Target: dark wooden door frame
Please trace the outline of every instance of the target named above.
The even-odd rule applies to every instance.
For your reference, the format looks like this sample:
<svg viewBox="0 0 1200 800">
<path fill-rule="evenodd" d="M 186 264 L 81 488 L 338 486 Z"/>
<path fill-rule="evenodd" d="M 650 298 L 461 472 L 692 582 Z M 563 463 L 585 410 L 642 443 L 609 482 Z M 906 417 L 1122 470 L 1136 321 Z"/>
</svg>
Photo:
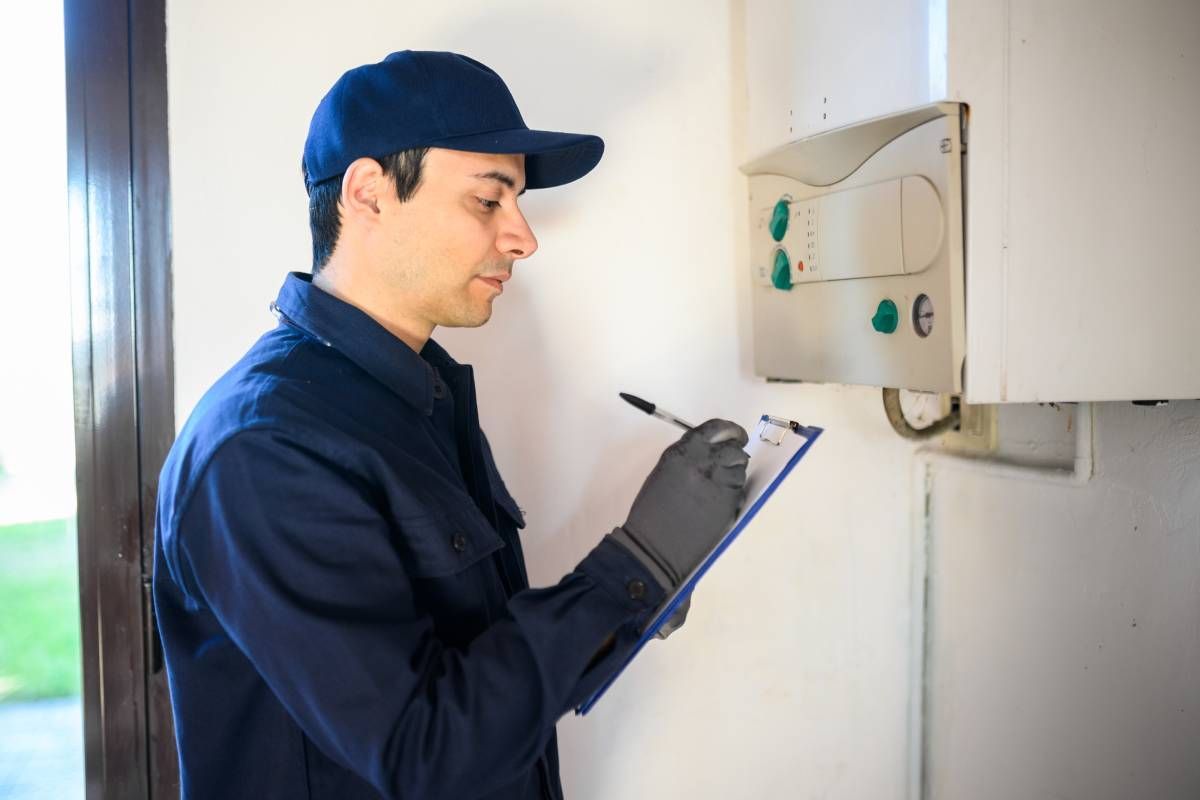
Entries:
<svg viewBox="0 0 1200 800">
<path fill-rule="evenodd" d="M 64 0 L 67 120 L 69 224 L 76 442 L 85 762 L 88 798 L 159 799 L 178 797 L 178 773 L 165 675 L 154 634 L 149 582 L 152 568 L 155 500 L 159 469 L 174 437 L 169 194 L 164 0 Z"/>
</svg>

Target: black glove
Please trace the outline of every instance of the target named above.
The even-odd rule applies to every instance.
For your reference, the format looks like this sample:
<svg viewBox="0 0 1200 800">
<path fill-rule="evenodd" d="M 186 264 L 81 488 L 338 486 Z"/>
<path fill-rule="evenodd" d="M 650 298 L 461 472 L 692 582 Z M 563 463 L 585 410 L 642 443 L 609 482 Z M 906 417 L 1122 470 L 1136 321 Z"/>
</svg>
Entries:
<svg viewBox="0 0 1200 800">
<path fill-rule="evenodd" d="M 670 592 L 681 584 L 729 529 L 745 499 L 746 470 L 749 458 L 742 448 L 749 442 L 745 429 L 729 421 L 712 419 L 691 430 L 666 450 L 644 483 L 632 506 L 627 521 L 608 535 L 642 562 L 666 592 Z M 670 622 L 686 615 L 686 609 L 681 608 Z"/>
</svg>

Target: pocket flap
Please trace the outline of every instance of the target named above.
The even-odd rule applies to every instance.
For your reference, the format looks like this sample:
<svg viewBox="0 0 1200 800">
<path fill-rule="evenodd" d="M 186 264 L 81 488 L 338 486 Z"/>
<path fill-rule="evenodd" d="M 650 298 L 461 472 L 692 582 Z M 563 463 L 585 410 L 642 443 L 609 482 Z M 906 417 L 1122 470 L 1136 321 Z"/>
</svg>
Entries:
<svg viewBox="0 0 1200 800">
<path fill-rule="evenodd" d="M 493 483 L 493 496 L 498 508 L 509 516 L 517 528 L 521 529 L 525 528 L 524 514 L 514 499 L 506 492 L 502 486 L 498 488 Z"/>
<path fill-rule="evenodd" d="M 430 513 L 425 515 L 406 517 L 399 521 L 401 547 L 406 551 L 416 577 L 441 577 L 460 572 L 503 547 L 505 543 L 480 514 L 445 514 Z"/>
</svg>

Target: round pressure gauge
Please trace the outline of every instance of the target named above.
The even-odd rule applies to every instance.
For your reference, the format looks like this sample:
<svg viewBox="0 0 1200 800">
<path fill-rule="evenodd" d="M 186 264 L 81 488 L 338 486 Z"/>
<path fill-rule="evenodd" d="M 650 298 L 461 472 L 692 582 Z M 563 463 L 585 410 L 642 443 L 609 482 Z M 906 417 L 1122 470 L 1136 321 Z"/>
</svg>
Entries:
<svg viewBox="0 0 1200 800">
<path fill-rule="evenodd" d="M 922 338 L 929 336 L 932 331 L 934 322 L 934 311 L 931 299 L 925 294 L 920 294 L 916 299 L 913 306 L 912 318 L 915 331 Z"/>
</svg>

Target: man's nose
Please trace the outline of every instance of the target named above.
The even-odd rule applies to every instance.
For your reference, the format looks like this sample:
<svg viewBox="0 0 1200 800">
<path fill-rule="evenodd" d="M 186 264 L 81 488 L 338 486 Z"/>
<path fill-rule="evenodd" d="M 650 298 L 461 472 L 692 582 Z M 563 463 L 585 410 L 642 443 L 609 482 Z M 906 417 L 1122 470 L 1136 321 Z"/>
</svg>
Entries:
<svg viewBox="0 0 1200 800">
<path fill-rule="evenodd" d="M 506 219 L 505 224 L 496 246 L 500 252 L 510 255 L 514 259 L 528 258 L 537 250 L 538 243 L 527 221 L 519 208 L 513 208 L 511 213 Z"/>
</svg>

